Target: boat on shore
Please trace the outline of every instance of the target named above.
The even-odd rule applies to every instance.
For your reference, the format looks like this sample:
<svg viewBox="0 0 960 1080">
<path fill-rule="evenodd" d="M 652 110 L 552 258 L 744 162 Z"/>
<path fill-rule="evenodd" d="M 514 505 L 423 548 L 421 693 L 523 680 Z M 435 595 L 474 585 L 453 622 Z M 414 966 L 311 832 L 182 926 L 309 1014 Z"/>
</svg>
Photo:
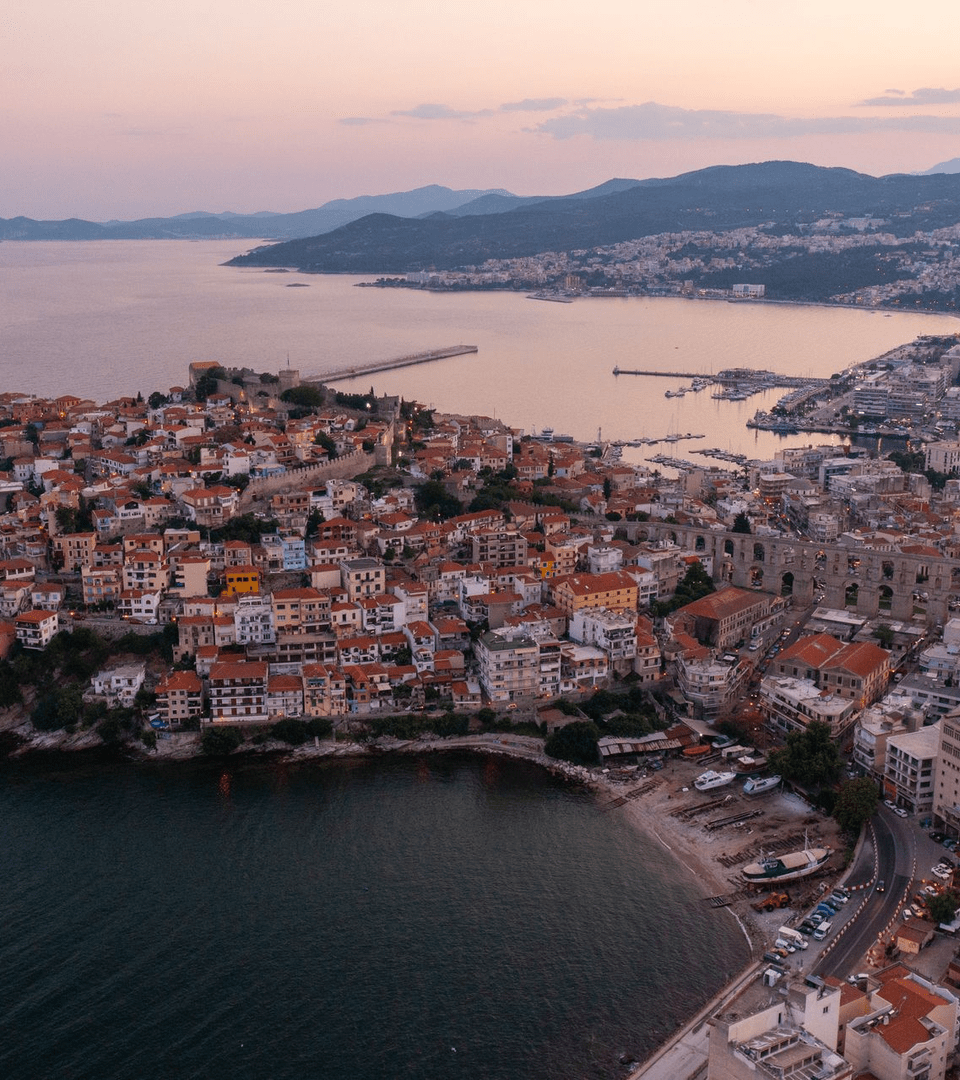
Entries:
<svg viewBox="0 0 960 1080">
<path fill-rule="evenodd" d="M 782 882 L 800 879 L 813 874 L 824 866 L 832 854 L 832 849 L 828 847 L 820 847 L 810 848 L 805 846 L 803 850 L 786 854 L 779 857 L 767 857 L 743 867 L 742 876 L 748 883 L 759 884 L 778 884 Z"/>
<path fill-rule="evenodd" d="M 743 788 L 744 794 L 750 796 L 755 796 L 763 794 L 777 787 L 781 782 L 781 778 L 778 774 L 763 778 L 750 778 L 745 781 Z"/>
<path fill-rule="evenodd" d="M 694 781 L 694 786 L 697 791 L 708 791 L 729 785 L 736 779 L 736 773 L 732 772 L 717 772 L 713 770 L 708 770 L 697 777 Z"/>
</svg>

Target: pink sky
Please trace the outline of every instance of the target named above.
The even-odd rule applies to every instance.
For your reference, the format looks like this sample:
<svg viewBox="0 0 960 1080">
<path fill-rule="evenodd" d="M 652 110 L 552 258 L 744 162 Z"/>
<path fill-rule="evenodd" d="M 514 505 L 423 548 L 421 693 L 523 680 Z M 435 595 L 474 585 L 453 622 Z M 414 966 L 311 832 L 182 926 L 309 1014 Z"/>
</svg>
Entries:
<svg viewBox="0 0 960 1080">
<path fill-rule="evenodd" d="M 300 210 L 338 198 L 403 190 L 431 183 L 473 188 L 503 187 L 521 195 L 569 193 L 617 177 L 667 176 L 705 166 L 780 158 L 843 166 L 874 174 L 919 171 L 960 155 L 960 65 L 955 58 L 960 9 L 953 0 L 911 6 L 886 0 L 805 0 L 803 5 L 744 0 L 737 3 L 552 0 L 462 2 L 359 0 L 336 6 L 327 0 L 165 0 L 49 0 L 43 6 L 9 5 L 0 82 L 0 217 L 109 219 L 208 211 Z"/>
</svg>

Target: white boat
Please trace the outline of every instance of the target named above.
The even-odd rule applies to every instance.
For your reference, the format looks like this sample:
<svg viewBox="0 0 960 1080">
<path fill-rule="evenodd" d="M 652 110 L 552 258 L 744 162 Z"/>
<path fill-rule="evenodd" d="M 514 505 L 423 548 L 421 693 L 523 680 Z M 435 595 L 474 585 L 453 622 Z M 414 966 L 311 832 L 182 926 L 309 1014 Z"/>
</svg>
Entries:
<svg viewBox="0 0 960 1080">
<path fill-rule="evenodd" d="M 805 847 L 802 851 L 794 852 L 778 857 L 768 857 L 747 865 L 742 872 L 744 879 L 749 882 L 757 884 L 778 884 L 785 881 L 800 879 L 816 872 L 828 861 L 832 853 L 832 849 L 828 847 Z"/>
<path fill-rule="evenodd" d="M 744 794 L 753 796 L 763 794 L 777 787 L 781 782 L 781 778 L 778 774 L 764 778 L 751 778 L 746 781 L 743 788 Z"/>
<path fill-rule="evenodd" d="M 708 770 L 696 778 L 694 782 L 695 789 L 699 791 L 708 791 L 725 786 L 733 782 L 736 778 L 735 772 L 717 772 L 713 770 Z"/>
</svg>

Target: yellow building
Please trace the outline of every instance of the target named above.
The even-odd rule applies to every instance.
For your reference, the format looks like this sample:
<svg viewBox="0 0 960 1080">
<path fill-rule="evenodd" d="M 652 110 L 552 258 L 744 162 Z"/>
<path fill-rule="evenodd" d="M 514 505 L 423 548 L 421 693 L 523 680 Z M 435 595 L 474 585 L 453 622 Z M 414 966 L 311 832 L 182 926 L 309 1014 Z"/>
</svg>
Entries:
<svg viewBox="0 0 960 1080">
<path fill-rule="evenodd" d="M 232 594 L 237 595 L 242 594 L 259 593 L 260 589 L 261 573 L 257 568 L 251 565 L 231 567 L 225 570 L 225 585 L 224 594 Z"/>
</svg>

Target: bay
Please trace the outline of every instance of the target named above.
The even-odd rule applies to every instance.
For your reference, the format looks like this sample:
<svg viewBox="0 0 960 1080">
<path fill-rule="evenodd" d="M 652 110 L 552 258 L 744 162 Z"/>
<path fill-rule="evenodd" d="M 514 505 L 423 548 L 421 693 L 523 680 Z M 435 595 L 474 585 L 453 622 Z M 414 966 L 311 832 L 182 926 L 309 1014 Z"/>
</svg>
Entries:
<svg viewBox="0 0 960 1080">
<path fill-rule="evenodd" d="M 68 392 L 102 400 L 186 383 L 188 363 L 201 359 L 274 372 L 289 363 L 306 377 L 352 364 L 380 361 L 455 344 L 477 344 L 479 353 L 338 382 L 337 386 L 402 395 L 445 410 L 493 415 L 528 431 L 548 426 L 582 439 L 631 439 L 689 432 L 706 436 L 702 441 L 670 444 L 675 457 L 706 446 L 767 458 L 785 442 L 784 436 L 747 430 L 745 420 L 778 400 L 777 390 L 734 403 L 713 401 L 708 391 L 667 400 L 663 393 L 689 380 L 612 375 L 614 367 L 710 373 L 733 365 L 766 368 L 788 375 L 828 376 L 923 334 L 952 333 L 960 327 L 957 317 L 915 313 L 883 313 L 848 308 L 657 299 L 582 298 L 570 304 L 535 301 L 517 293 L 441 293 L 354 287 L 361 277 L 269 273 L 220 265 L 239 251 L 234 241 L 108 241 L 89 243 L 0 243 L 0 386 L 48 396 Z M 654 451 L 626 451 L 626 460 L 640 460 Z M 788 445 L 823 436 L 787 436 Z"/>
<path fill-rule="evenodd" d="M 746 940 L 728 912 L 708 909 L 688 873 L 666 861 L 662 849 L 580 791 L 523 761 L 435 754 L 406 758 L 297 766 L 266 762 L 194 763 L 156 768 L 77 758 L 41 759 L 0 765 L 0 847 L 4 886 L 0 899 L 0 998 L 4 1003 L 0 1072 L 7 1078 L 197 1078 L 354 1080 L 357 1076 L 531 1080 L 617 1076 L 621 1053 L 643 1055 L 746 961 Z"/>
</svg>

